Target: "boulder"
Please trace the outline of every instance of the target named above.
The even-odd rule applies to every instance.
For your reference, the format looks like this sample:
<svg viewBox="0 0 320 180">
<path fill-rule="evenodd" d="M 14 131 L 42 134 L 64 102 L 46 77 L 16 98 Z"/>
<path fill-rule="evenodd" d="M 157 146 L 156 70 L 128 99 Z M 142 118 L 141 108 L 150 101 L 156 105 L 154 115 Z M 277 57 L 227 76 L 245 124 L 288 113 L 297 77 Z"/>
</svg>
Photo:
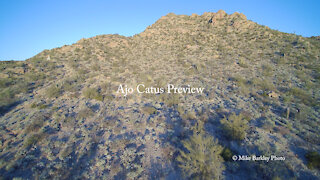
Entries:
<svg viewBox="0 0 320 180">
<path fill-rule="evenodd" d="M 280 95 L 273 91 L 272 91 L 267 95 L 272 98 L 277 98 L 275 99 L 279 98 Z"/>
</svg>

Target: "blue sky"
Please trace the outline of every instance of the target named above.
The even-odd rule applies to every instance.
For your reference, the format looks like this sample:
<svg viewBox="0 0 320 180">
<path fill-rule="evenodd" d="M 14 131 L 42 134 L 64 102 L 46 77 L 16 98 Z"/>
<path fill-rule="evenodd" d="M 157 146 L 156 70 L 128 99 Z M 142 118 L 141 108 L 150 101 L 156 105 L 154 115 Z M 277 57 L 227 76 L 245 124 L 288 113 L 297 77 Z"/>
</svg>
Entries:
<svg viewBox="0 0 320 180">
<path fill-rule="evenodd" d="M 45 49 L 49 49 L 74 43 L 82 38 L 86 38 L 102 34 L 112 34 L 117 33 L 121 35 L 130 36 L 142 32 L 148 26 L 152 24 L 161 17 L 171 12 L 190 15 L 193 13 L 201 14 L 204 12 L 215 12 L 222 8 L 229 14 L 237 11 L 245 14 L 247 18 L 261 24 L 266 25 L 273 29 L 309 37 L 309 36 L 320 35 L 320 1 L 316 0 L 312 1 L 304 0 L 250 0 L 246 1 L 234 0 L 222 0 L 218 1 L 200 0 L 195 1 L 183 0 L 164 0 L 160 1 L 156 0 L 140 1 L 76 0 L 57 0 L 53 1 L 47 0 L 0 0 L 0 60 L 24 60 L 33 56 Z"/>
</svg>

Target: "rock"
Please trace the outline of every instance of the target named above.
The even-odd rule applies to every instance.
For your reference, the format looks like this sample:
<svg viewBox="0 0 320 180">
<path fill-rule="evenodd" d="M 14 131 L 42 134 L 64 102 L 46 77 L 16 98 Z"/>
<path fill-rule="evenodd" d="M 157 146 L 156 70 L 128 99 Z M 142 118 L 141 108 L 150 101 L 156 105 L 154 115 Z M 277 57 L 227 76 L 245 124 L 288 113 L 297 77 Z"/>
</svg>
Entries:
<svg viewBox="0 0 320 180">
<path fill-rule="evenodd" d="M 244 20 L 247 20 L 247 18 L 243 13 L 239 13 L 239 17 Z"/>
<path fill-rule="evenodd" d="M 241 13 L 237 12 L 236 12 L 231 15 L 229 16 L 232 18 L 239 17 L 241 19 L 246 20 L 247 19 L 245 15 Z"/>
<path fill-rule="evenodd" d="M 280 95 L 276 93 L 273 91 L 272 91 L 267 95 L 272 98 L 277 98 L 275 99 L 279 98 Z"/>
<path fill-rule="evenodd" d="M 156 109 L 160 109 L 161 108 L 161 104 L 159 103 L 155 103 L 154 106 Z"/>
<path fill-rule="evenodd" d="M 194 18 L 200 16 L 194 13 L 192 13 L 191 17 Z"/>
<path fill-rule="evenodd" d="M 216 13 L 209 12 L 205 12 L 201 15 L 203 16 L 201 17 L 210 18 L 216 14 Z"/>
<path fill-rule="evenodd" d="M 225 11 L 223 10 L 219 10 L 216 14 L 216 16 L 215 14 L 216 19 L 220 19 L 225 17 L 227 15 Z"/>
</svg>

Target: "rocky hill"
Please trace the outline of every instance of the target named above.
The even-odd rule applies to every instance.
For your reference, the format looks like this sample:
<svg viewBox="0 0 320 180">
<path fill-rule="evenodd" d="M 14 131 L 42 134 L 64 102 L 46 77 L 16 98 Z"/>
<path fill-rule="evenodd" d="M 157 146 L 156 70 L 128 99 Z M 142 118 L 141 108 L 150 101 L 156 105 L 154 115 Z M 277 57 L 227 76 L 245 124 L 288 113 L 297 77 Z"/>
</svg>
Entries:
<svg viewBox="0 0 320 180">
<path fill-rule="evenodd" d="M 216 13 L 205 13 L 201 15 L 176 15 L 172 13 L 162 17 L 142 33 L 129 37 L 117 35 L 103 35 L 81 40 L 74 44 L 44 51 L 25 61 L 0 62 L 0 176 L 4 179 L 20 178 L 25 179 L 184 179 L 192 178 L 217 179 L 319 179 L 320 160 L 320 106 L 320 44 L 319 37 L 309 38 L 277 31 L 249 20 L 241 13 L 227 14 L 221 10 Z M 193 87 L 204 88 L 203 93 L 137 93 L 138 90 L 144 91 L 148 88 L 166 88 L 168 84 L 183 88 Z M 119 90 L 120 85 L 133 88 L 134 92 L 125 96 Z M 252 159 L 244 161 L 246 155 Z M 134 89 L 140 84 L 144 84 L 138 89 Z"/>
</svg>

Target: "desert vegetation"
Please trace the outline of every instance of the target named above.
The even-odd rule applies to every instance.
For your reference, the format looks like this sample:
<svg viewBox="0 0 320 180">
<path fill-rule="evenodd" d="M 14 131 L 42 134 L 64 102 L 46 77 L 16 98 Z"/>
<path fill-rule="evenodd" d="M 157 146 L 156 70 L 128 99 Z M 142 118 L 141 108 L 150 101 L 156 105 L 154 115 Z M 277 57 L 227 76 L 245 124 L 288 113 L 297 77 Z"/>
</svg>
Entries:
<svg viewBox="0 0 320 180">
<path fill-rule="evenodd" d="M 234 113 L 227 117 L 225 117 L 220 121 L 223 126 L 223 128 L 227 137 L 232 140 L 243 140 L 246 136 L 246 132 L 248 129 L 248 117 L 244 117 L 244 115 L 240 113 L 241 114 L 237 115 Z"/>
<path fill-rule="evenodd" d="M 204 132 L 203 122 L 199 121 L 195 126 L 193 131 L 193 135 L 189 139 L 182 142 L 183 145 L 186 150 L 180 150 L 180 154 L 177 159 L 181 168 L 186 176 L 186 178 L 207 179 L 222 179 L 222 172 L 225 168 L 223 164 L 223 159 L 220 154 L 221 154 L 223 150 L 222 146 L 219 145 L 217 140 L 211 137 Z"/>
<path fill-rule="evenodd" d="M 25 61 L 0 62 L 0 179 L 257 179 L 319 179 L 320 128 L 319 100 L 320 60 L 320 44 L 319 37 L 306 37 L 274 30 L 246 19 L 242 13 L 226 14 L 223 10 L 215 13 L 205 13 L 201 15 L 176 15 L 172 13 L 162 17 L 144 31 L 131 37 L 116 35 L 102 35 L 80 40 L 76 43 L 44 51 Z M 181 87 L 201 87 L 205 90 L 200 94 L 172 94 L 164 93 L 146 94 L 132 93 L 125 97 L 116 92 L 121 83 L 133 88 L 141 83 L 148 87 L 166 87 L 168 83 Z M 235 161 L 231 158 L 235 155 L 245 155 L 284 156 L 286 161 Z"/>
</svg>

